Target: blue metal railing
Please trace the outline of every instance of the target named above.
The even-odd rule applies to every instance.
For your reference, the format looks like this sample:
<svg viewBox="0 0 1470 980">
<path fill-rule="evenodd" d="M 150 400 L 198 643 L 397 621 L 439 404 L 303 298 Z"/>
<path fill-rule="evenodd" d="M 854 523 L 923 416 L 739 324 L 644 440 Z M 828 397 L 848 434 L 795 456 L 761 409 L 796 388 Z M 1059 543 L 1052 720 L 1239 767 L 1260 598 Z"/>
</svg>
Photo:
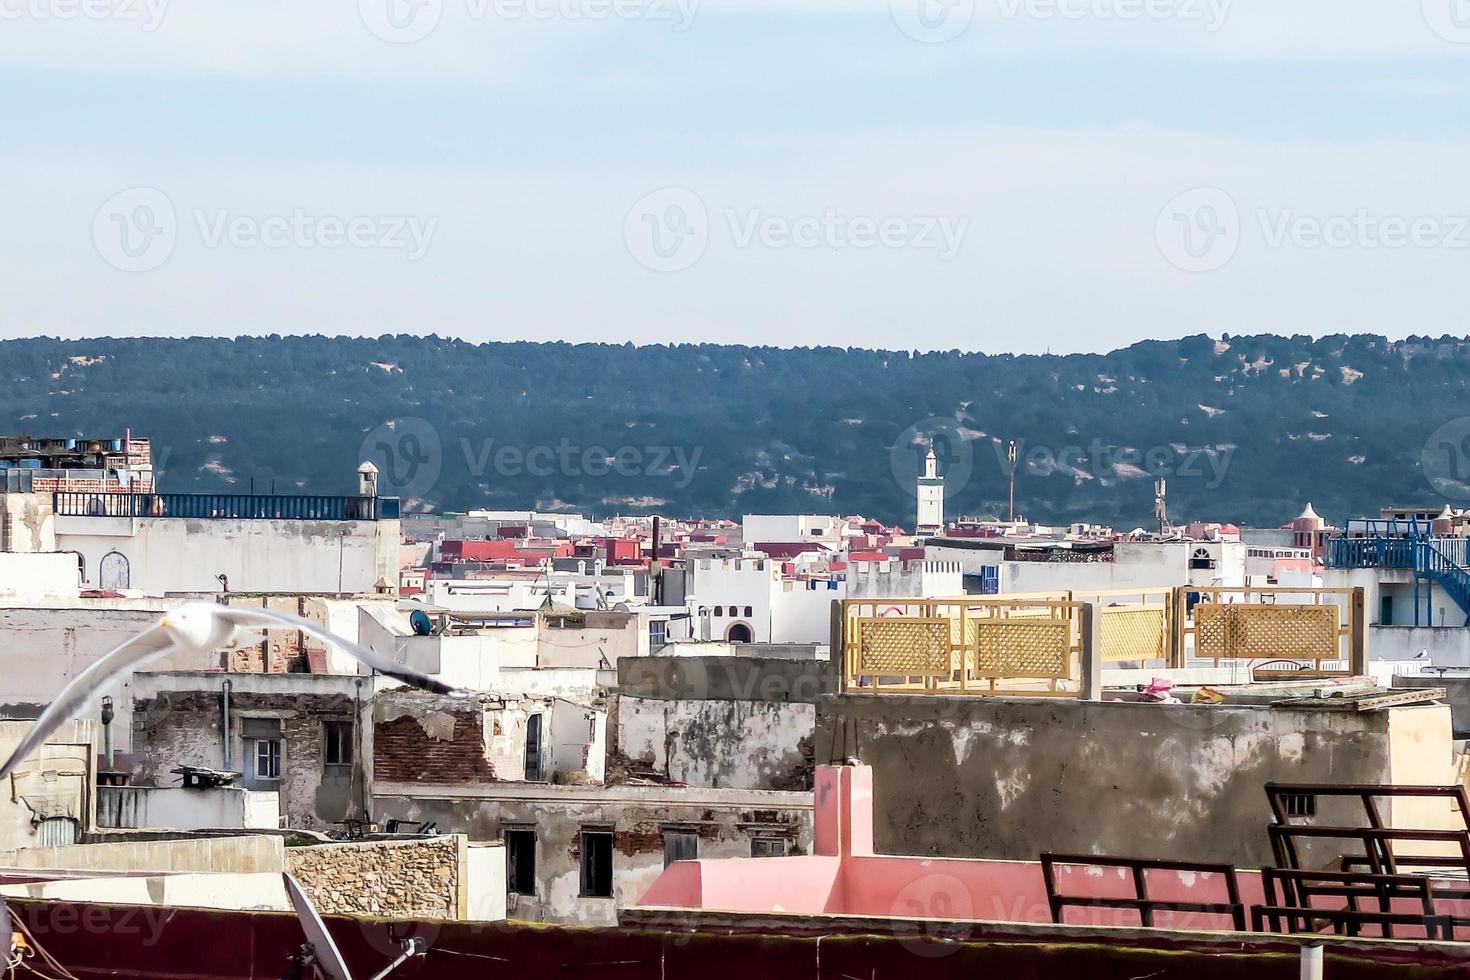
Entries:
<svg viewBox="0 0 1470 980">
<path fill-rule="evenodd" d="M 1338 538 L 1329 540 L 1326 561 L 1327 567 L 1344 569 L 1357 568 L 1387 568 L 1412 569 L 1415 564 L 1415 551 L 1419 540 L 1407 538 L 1370 537 L 1366 538 Z"/>
<path fill-rule="evenodd" d="M 53 495 L 54 511 L 59 516 L 83 517 L 168 518 L 206 519 L 368 521 L 398 519 L 400 510 L 398 498 L 346 496 L 229 494 L 143 494 L 60 491 Z"/>
</svg>

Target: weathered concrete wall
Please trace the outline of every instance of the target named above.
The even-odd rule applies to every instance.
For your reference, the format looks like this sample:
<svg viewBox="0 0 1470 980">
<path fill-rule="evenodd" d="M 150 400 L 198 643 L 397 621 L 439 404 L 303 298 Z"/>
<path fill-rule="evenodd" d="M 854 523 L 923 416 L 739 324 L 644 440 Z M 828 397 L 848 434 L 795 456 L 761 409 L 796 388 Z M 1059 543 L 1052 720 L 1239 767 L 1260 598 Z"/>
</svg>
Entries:
<svg viewBox="0 0 1470 980">
<path fill-rule="evenodd" d="M 0 797 L 0 846 L 9 848 L 33 846 L 40 841 L 40 821 L 50 818 L 73 821 L 77 840 L 93 827 L 95 819 L 95 785 L 96 731 L 100 726 L 89 720 L 76 720 L 63 725 L 32 755 L 18 764 L 16 770 L 5 782 L 5 791 Z M 0 757 L 8 757 L 31 730 L 31 721 L 0 721 Z"/>
<path fill-rule="evenodd" d="M 1044 850 L 1227 862 L 1255 868 L 1271 860 L 1265 828 L 1270 816 L 1262 786 L 1267 781 L 1386 783 L 1396 781 L 1390 720 L 1406 713 L 1425 713 L 1426 724 L 1404 726 L 1422 763 L 1411 776 L 1417 782 L 1454 782 L 1446 706 L 1430 706 L 1361 713 L 1241 707 L 1043 700 L 930 697 L 834 696 L 819 701 L 816 742 L 818 763 L 836 763 L 853 756 L 874 767 L 876 846 L 881 853 L 1034 859 Z"/>
<path fill-rule="evenodd" d="M 93 606 L 84 601 L 47 608 L 12 606 L 0 609 L 0 644 L 7 668 L 3 692 L 0 696 L 0 712 L 11 718 L 37 717 L 70 680 L 112 648 L 157 622 L 166 607 L 161 601 L 150 608 L 116 608 Z M 130 748 L 132 676 L 128 675 L 103 687 L 85 708 L 85 716 L 98 720 L 101 696 L 112 696 L 117 716 L 112 725 L 115 749 L 125 753 Z M 218 665 L 218 656 L 209 655 L 205 660 L 172 654 L 150 665 L 154 669 L 201 669 Z"/>
<path fill-rule="evenodd" d="M 834 677 L 828 662 L 736 656 L 656 656 L 619 660 L 619 692 L 615 714 L 616 739 L 613 748 L 615 765 L 649 768 L 674 781 L 701 787 L 747 789 L 802 790 L 811 788 L 816 698 L 833 689 Z"/>
<path fill-rule="evenodd" d="M 52 552 L 56 551 L 53 499 L 51 493 L 0 493 L 0 549 L 9 552 Z"/>
<path fill-rule="evenodd" d="M 182 764 L 250 773 L 253 760 L 247 756 L 249 745 L 242 735 L 241 721 L 251 718 L 278 719 L 282 734 L 280 781 L 257 781 L 247 776 L 245 784 L 254 788 L 278 791 L 287 826 L 326 831 L 347 815 L 351 802 L 355 766 L 326 765 L 324 721 L 352 721 L 356 708 L 357 685 L 360 681 L 365 704 L 374 687 L 368 678 L 304 674 L 137 674 L 135 680 L 138 697 L 134 705 L 134 767 L 138 782 L 164 785 L 175 780 L 169 771 Z M 224 759 L 223 704 L 222 685 L 230 681 L 231 759 Z"/>
<path fill-rule="evenodd" d="M 466 884 L 467 841 L 462 835 L 423 840 L 358 842 L 287 848 L 285 855 L 286 868 L 301 884 L 322 914 L 362 914 L 457 920 L 467 905 L 462 890 Z"/>
<path fill-rule="evenodd" d="M 542 765 L 538 780 L 571 783 L 601 783 L 604 771 L 606 710 L 552 696 L 522 697 L 483 695 L 472 701 L 405 690 L 380 693 L 372 707 L 374 722 L 374 778 L 396 782 L 471 783 L 493 780 L 525 780 L 527 776 L 527 736 L 531 717 L 540 716 Z"/>
<path fill-rule="evenodd" d="M 375 787 L 375 811 L 381 819 L 397 817 L 414 821 L 435 820 L 441 831 L 468 834 L 472 840 L 499 840 L 506 829 L 528 829 L 536 831 L 536 895 L 512 896 L 508 914 L 512 919 L 615 925 L 617 908 L 636 903 L 664 869 L 664 832 L 692 832 L 698 836 L 698 858 L 750 857 L 753 837 L 775 839 L 811 851 L 812 817 L 811 794 L 682 789 L 667 787 L 568 787 L 525 784 L 432 787 L 389 784 Z M 613 831 L 613 898 L 586 897 L 580 894 L 581 831 L 585 828 Z"/>
<path fill-rule="evenodd" d="M 660 700 L 619 696 L 617 716 L 619 761 L 646 766 L 674 781 L 698 787 L 743 789 L 810 790 L 813 770 L 812 741 L 817 711 L 813 704 L 735 700 Z"/>
<path fill-rule="evenodd" d="M 117 552 L 128 560 L 132 588 L 156 595 L 171 593 L 213 593 L 219 590 L 218 574 L 227 576 L 231 590 L 338 594 L 373 593 L 377 581 L 385 579 L 396 589 L 398 548 L 401 537 L 399 522 L 255 520 L 156 518 L 59 517 L 55 521 L 57 548 L 83 553 L 92 577 L 106 553 Z"/>
<path fill-rule="evenodd" d="M 1393 687 L 1398 688 L 1443 688 L 1446 692 L 1445 701 L 1451 708 L 1453 730 L 1457 738 L 1470 737 L 1470 673 L 1462 670 L 1453 674 L 1398 675 L 1393 678 Z"/>
<path fill-rule="evenodd" d="M 752 656 L 699 656 L 673 655 L 625 658 L 618 661 L 618 689 L 621 694 L 637 697 L 690 700 L 743 700 L 814 703 L 820 695 L 835 692 L 834 679 L 827 661 L 768 658 Z"/>
<path fill-rule="evenodd" d="M 98 786 L 97 791 L 97 826 L 111 829 L 142 829 L 151 828 L 189 830 L 212 829 L 277 829 L 279 822 L 279 802 L 277 793 L 246 790 L 239 787 L 219 787 L 206 790 L 176 787 L 126 786 Z"/>
<path fill-rule="evenodd" d="M 283 844 L 281 837 L 264 835 L 194 838 L 175 840 L 147 840 L 129 841 L 121 835 L 112 835 L 106 842 L 46 848 L 29 848 L 0 852 L 0 867 L 103 871 L 211 872 L 230 873 L 279 872 L 284 869 Z"/>
</svg>

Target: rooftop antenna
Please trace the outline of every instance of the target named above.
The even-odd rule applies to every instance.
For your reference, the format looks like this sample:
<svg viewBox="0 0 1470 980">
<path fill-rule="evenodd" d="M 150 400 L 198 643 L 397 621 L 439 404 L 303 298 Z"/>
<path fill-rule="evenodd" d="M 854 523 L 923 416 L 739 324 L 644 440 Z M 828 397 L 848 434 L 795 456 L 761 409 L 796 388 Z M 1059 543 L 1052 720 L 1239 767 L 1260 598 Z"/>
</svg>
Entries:
<svg viewBox="0 0 1470 980">
<path fill-rule="evenodd" d="M 291 964 L 282 980 L 312 980 L 318 976 L 327 980 L 354 980 L 321 918 L 300 885 L 290 873 L 283 873 L 284 886 L 308 941 L 291 957 Z M 412 937 L 402 941 L 402 952 L 395 960 L 373 976 L 370 980 L 383 980 L 409 959 L 426 956 L 427 946 L 422 937 Z"/>
<path fill-rule="evenodd" d="M 1010 490 L 1009 499 L 1009 519 L 1010 523 L 1015 523 L 1015 480 L 1017 457 L 1017 443 L 1013 440 L 1008 445 L 1007 454 L 1009 469 Z"/>
<path fill-rule="evenodd" d="M 1168 523 L 1166 497 L 1166 482 L 1164 478 L 1158 478 L 1155 482 L 1155 516 L 1159 523 L 1159 532 L 1161 537 L 1165 535 L 1167 531 Z"/>
</svg>

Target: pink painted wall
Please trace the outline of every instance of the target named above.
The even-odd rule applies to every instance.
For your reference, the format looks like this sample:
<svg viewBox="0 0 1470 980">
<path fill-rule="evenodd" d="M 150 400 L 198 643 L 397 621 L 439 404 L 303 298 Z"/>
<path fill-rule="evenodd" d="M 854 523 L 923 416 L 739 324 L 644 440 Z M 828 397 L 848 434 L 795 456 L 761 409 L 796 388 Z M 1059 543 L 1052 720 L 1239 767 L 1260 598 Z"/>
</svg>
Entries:
<svg viewBox="0 0 1470 980">
<path fill-rule="evenodd" d="M 1051 920 L 1040 863 L 875 855 L 872 832 L 872 770 L 864 766 L 819 767 L 814 788 L 815 856 L 801 857 L 677 862 L 660 877 L 640 902 L 642 906 L 697 908 L 726 911 L 848 914 L 902 918 L 934 918 L 1045 923 Z M 1222 875 L 1154 870 L 1147 879 L 1150 897 L 1176 901 L 1225 902 L 1229 898 Z M 1059 891 L 1083 897 L 1128 897 L 1133 894 L 1130 871 L 1113 868 L 1058 867 Z M 1193 929 L 1230 929 L 1229 917 L 1204 913 L 1158 912 L 1154 923 L 1159 927 Z M 1131 910 L 1076 909 L 1066 912 L 1067 922 L 1101 925 L 1138 925 L 1139 915 Z M 1264 902 L 1259 873 L 1239 872 L 1240 900 L 1248 906 Z"/>
</svg>

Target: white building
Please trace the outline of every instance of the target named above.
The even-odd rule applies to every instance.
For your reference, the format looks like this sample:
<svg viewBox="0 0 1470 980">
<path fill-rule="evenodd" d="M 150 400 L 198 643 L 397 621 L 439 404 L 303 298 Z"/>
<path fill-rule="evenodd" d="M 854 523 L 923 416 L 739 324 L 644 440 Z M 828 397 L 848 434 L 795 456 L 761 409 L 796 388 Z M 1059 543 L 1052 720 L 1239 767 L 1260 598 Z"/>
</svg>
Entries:
<svg viewBox="0 0 1470 980">
<path fill-rule="evenodd" d="M 759 543 L 784 543 L 806 541 L 835 548 L 844 544 L 849 529 L 847 521 L 841 518 L 825 515 L 743 515 L 742 520 L 742 540 L 747 547 Z"/>
<path fill-rule="evenodd" d="M 924 474 L 918 478 L 916 491 L 917 501 L 916 527 L 915 531 L 916 535 L 938 534 L 944 531 L 944 482 L 937 469 L 937 457 L 931 445 L 924 462 Z"/>
</svg>

